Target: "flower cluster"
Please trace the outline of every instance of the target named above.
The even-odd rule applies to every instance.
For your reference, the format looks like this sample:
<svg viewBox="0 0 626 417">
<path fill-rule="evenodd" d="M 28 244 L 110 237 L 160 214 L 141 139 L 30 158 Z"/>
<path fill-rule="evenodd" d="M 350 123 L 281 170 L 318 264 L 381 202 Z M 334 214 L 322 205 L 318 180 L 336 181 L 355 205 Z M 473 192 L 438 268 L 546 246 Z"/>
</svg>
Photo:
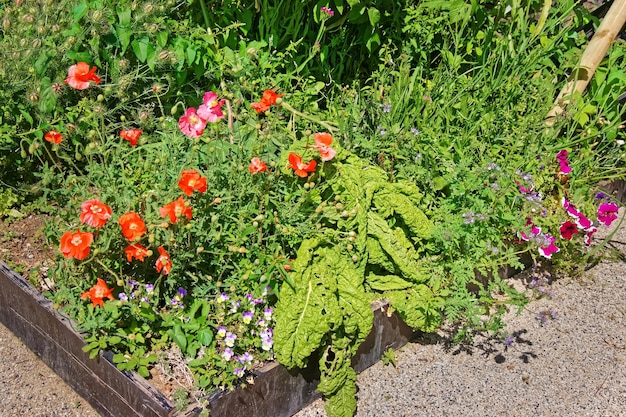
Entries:
<svg viewBox="0 0 626 417">
<path fill-rule="evenodd" d="M 203 99 L 203 104 L 199 106 L 197 110 L 193 107 L 190 107 L 185 110 L 185 114 L 179 118 L 178 124 L 182 133 L 189 137 L 194 138 L 200 137 L 204 132 L 207 123 L 214 123 L 224 118 L 222 107 L 225 102 L 225 99 L 218 100 L 217 94 L 213 92 L 205 92 Z"/>
<path fill-rule="evenodd" d="M 216 354 L 227 364 L 226 368 L 236 377 L 242 377 L 252 366 L 256 362 L 263 359 L 268 359 L 272 357 L 273 338 L 273 309 L 267 306 L 267 298 L 271 293 L 267 286 L 260 297 L 255 297 L 249 293 L 240 299 L 235 295 L 224 293 L 219 294 L 215 299 L 215 303 L 221 323 L 217 328 L 216 335 L 217 339 Z M 253 356 L 251 351 L 260 348 L 260 352 L 267 352 L 263 358 Z"/>
<path fill-rule="evenodd" d="M 338 152 L 330 146 L 332 144 L 333 140 L 332 136 L 328 133 L 324 132 L 325 133 L 316 133 L 314 136 L 315 145 L 311 148 L 319 151 L 320 159 L 324 162 L 332 160 Z M 308 174 L 315 172 L 317 165 L 317 160 L 312 159 L 305 163 L 301 155 L 291 152 L 288 157 L 289 164 L 286 168 L 293 169 L 295 174 L 300 177 L 304 178 L 308 176 Z"/>
</svg>

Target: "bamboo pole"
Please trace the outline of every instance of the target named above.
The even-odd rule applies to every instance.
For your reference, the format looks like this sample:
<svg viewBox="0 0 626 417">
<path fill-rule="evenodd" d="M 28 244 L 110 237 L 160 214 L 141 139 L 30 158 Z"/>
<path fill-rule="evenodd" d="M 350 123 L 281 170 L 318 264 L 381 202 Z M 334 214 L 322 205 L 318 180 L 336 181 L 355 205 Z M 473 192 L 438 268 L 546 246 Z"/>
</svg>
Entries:
<svg viewBox="0 0 626 417">
<path fill-rule="evenodd" d="M 626 22 L 626 0 L 615 0 L 582 55 L 580 63 L 578 67 L 571 78 L 563 88 L 555 101 L 554 106 L 547 115 L 546 120 L 546 124 L 551 127 L 554 123 L 557 115 L 563 113 L 565 107 L 571 99 L 572 94 L 577 92 L 582 93 L 586 88 L 599 64 L 605 56 L 610 45 L 617 36 L 619 32 Z"/>
</svg>

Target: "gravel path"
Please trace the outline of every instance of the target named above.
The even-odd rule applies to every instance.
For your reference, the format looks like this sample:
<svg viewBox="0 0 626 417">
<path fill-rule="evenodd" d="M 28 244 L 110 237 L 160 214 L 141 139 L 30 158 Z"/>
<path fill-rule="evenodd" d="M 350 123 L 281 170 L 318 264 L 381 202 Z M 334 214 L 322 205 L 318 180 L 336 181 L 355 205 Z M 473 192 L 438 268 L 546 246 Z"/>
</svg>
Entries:
<svg viewBox="0 0 626 417">
<path fill-rule="evenodd" d="M 603 262 L 591 269 L 581 278 L 558 278 L 547 289 L 554 295 L 533 301 L 519 316 L 512 314 L 506 318 L 507 332 L 515 337 L 507 348 L 502 341 L 476 336 L 473 346 L 449 347 L 446 331 L 420 339 L 396 352 L 397 368 L 377 364 L 358 376 L 358 417 L 381 416 L 578 416 L 626 416 L 626 262 L 624 257 L 616 262 Z M 16 339 L 4 326 L 0 325 L 0 416 L 98 416 L 87 404 Z M 612 239 L 610 244 L 626 255 L 626 220 Z M 324 416 L 323 402 L 317 401 L 297 414 L 296 417 Z M 529 275 L 521 275 L 514 279 L 518 285 L 528 285 Z M 538 315 L 546 318 L 543 325 Z"/>
</svg>

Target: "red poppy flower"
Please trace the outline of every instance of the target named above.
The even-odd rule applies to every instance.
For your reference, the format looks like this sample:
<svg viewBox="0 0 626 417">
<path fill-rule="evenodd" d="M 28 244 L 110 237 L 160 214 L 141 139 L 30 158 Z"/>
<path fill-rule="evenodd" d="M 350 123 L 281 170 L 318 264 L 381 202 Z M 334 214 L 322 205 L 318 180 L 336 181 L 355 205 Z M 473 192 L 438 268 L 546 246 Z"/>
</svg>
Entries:
<svg viewBox="0 0 626 417">
<path fill-rule="evenodd" d="M 306 165 L 302 160 L 301 156 L 293 152 L 289 154 L 288 158 L 290 165 L 286 166 L 289 168 L 294 169 L 296 175 L 300 177 L 306 177 L 310 173 L 315 171 L 316 165 L 316 161 L 314 160 L 309 161 Z"/>
<path fill-rule="evenodd" d="M 134 147 L 137 143 L 142 133 L 142 129 L 131 129 L 129 130 L 123 130 L 120 132 L 120 136 L 125 140 L 129 141 L 131 146 Z"/>
<path fill-rule="evenodd" d="M 203 193 L 207 191 L 207 182 L 206 178 L 201 176 L 196 170 L 190 169 L 192 170 L 185 170 L 181 173 L 181 177 L 178 183 L 179 188 L 188 196 L 191 196 L 194 190 Z"/>
<path fill-rule="evenodd" d="M 51 143 L 57 144 L 57 145 L 61 143 L 62 139 L 62 134 L 55 130 L 52 130 L 49 132 L 44 136 L 45 140 Z"/>
<path fill-rule="evenodd" d="M 259 158 L 255 157 L 251 159 L 251 162 L 248 168 L 249 172 L 252 174 L 256 174 L 262 172 L 263 172 L 267 169 L 267 165 Z"/>
<path fill-rule="evenodd" d="M 175 224 L 179 217 L 185 215 L 188 219 L 192 219 L 192 212 L 191 207 L 187 205 L 182 196 L 177 200 L 164 206 L 158 211 L 162 218 L 168 216 L 171 222 Z"/>
<path fill-rule="evenodd" d="M 82 260 L 86 258 L 90 252 L 90 246 L 93 241 L 93 234 L 89 232 L 82 232 L 78 230 L 75 232 L 67 232 L 62 235 L 60 242 L 60 249 L 65 258 L 74 258 L 78 260 Z"/>
<path fill-rule="evenodd" d="M 172 263 L 171 259 L 169 255 L 161 245 L 158 249 L 160 255 L 157 260 L 155 265 L 157 272 L 162 273 L 166 276 L 170 272 L 172 267 Z"/>
<path fill-rule="evenodd" d="M 138 239 L 146 233 L 146 228 L 144 222 L 138 214 L 134 212 L 129 212 L 124 214 L 119 218 L 118 223 L 122 228 L 122 234 L 130 241 L 134 241 Z"/>
<path fill-rule="evenodd" d="M 265 112 L 269 109 L 271 105 L 275 105 L 277 103 L 277 99 L 283 96 L 283 94 L 277 94 L 271 90 L 265 90 L 262 97 L 260 101 L 251 103 L 251 107 L 257 111 L 257 113 Z"/>
<path fill-rule="evenodd" d="M 90 298 L 91 302 L 94 307 L 97 305 L 103 308 L 104 302 L 104 298 L 107 298 L 111 300 L 115 299 L 112 294 L 113 288 L 109 288 L 104 280 L 98 277 L 96 284 L 87 291 L 81 295 L 80 299 Z"/>
<path fill-rule="evenodd" d="M 111 216 L 112 212 L 109 206 L 103 203 L 98 199 L 91 199 L 82 203 L 81 208 L 80 221 L 92 227 L 98 228 L 102 227 Z"/>
<path fill-rule="evenodd" d="M 567 240 L 571 240 L 573 235 L 574 234 L 578 233 L 578 229 L 576 224 L 570 221 L 565 221 L 567 222 L 562 223 L 559 229 L 561 237 Z"/>
<path fill-rule="evenodd" d="M 93 81 L 97 84 L 101 81 L 99 77 L 94 73 L 97 69 L 96 67 L 90 68 L 88 64 L 84 62 L 80 62 L 76 64 L 71 66 L 68 71 L 68 78 L 63 81 L 68 84 L 72 87 L 79 90 L 83 90 L 89 88 L 90 84 L 89 81 Z"/>
<path fill-rule="evenodd" d="M 139 244 L 134 243 L 136 244 L 132 244 L 125 248 L 125 251 L 128 262 L 132 262 L 133 259 L 140 261 L 144 260 L 146 256 L 149 256 L 149 252 L 148 249 Z"/>
</svg>

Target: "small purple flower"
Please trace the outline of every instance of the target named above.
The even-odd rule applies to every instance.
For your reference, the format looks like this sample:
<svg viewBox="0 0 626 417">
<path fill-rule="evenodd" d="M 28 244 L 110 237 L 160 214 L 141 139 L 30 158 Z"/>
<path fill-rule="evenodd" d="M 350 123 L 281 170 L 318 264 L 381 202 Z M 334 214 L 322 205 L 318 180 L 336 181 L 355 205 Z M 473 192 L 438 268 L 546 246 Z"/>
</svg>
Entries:
<svg viewBox="0 0 626 417">
<path fill-rule="evenodd" d="M 154 285 L 152 284 L 146 284 L 145 288 L 146 290 L 146 292 L 151 293 L 154 291 Z"/>
<path fill-rule="evenodd" d="M 264 297 L 268 295 L 269 294 L 271 294 L 271 288 L 268 284 L 268 286 L 266 286 L 263 290 L 261 295 Z"/>
<path fill-rule="evenodd" d="M 128 284 L 131 288 L 131 291 L 136 285 L 137 287 L 138 283 L 134 281 L 130 280 L 129 279 Z"/>
<path fill-rule="evenodd" d="M 417 128 L 412 128 L 411 127 L 410 132 L 413 134 L 417 136 L 417 134 L 418 136 L 420 132 L 419 131 Z"/>
<path fill-rule="evenodd" d="M 227 361 L 228 361 L 233 357 L 234 353 L 231 349 L 227 347 L 222 354 L 222 358 Z"/>
<path fill-rule="evenodd" d="M 378 125 L 377 128 L 377 133 L 381 136 L 385 136 L 387 132 L 386 129 L 382 128 L 382 126 Z"/>
<path fill-rule="evenodd" d="M 127 301 L 128 300 L 128 296 L 123 292 L 121 292 L 120 294 L 119 292 L 118 298 L 123 301 Z"/>
<path fill-rule="evenodd" d="M 227 332 L 224 339 L 226 346 L 231 347 L 235 346 L 234 345 L 234 343 L 237 338 L 238 337 L 234 334 L 230 332 Z"/>
<path fill-rule="evenodd" d="M 264 316 L 265 320 L 270 321 L 272 317 L 273 311 L 273 309 L 271 308 L 267 308 L 265 309 L 264 310 Z"/>
<path fill-rule="evenodd" d="M 252 303 L 254 299 L 253 295 L 249 293 L 244 297 L 248 300 L 248 302 Z"/>
<path fill-rule="evenodd" d="M 268 351 L 272 349 L 273 343 L 273 339 L 271 338 L 263 338 L 262 341 L 262 348 L 263 350 Z"/>
<path fill-rule="evenodd" d="M 149 301 L 148 297 L 144 296 L 141 299 L 142 302 L 149 303 Z"/>
<path fill-rule="evenodd" d="M 390 113 L 392 109 L 392 105 L 388 103 L 386 104 L 381 104 L 379 105 L 384 113 Z"/>
<path fill-rule="evenodd" d="M 594 198 L 597 200 L 601 200 L 606 198 L 606 194 L 605 194 L 602 192 L 598 192 L 595 196 Z"/>
<path fill-rule="evenodd" d="M 241 303 L 239 300 L 235 300 L 237 301 L 231 301 L 231 308 L 229 311 L 230 313 L 234 313 L 237 312 L 239 307 L 240 307 Z"/>
<path fill-rule="evenodd" d="M 180 287 L 179 286 L 177 293 L 181 298 L 186 296 L 187 295 L 187 291 L 184 288 Z"/>
<path fill-rule="evenodd" d="M 267 324 L 263 319 L 259 319 L 256 323 L 256 324 L 258 327 L 262 327 L 263 328 L 267 326 Z"/>
<path fill-rule="evenodd" d="M 253 357 L 249 352 L 245 352 L 243 355 L 239 356 L 237 360 L 241 363 L 249 363 L 253 361 Z"/>
<path fill-rule="evenodd" d="M 228 300 L 229 300 L 229 295 L 223 292 L 218 296 L 217 301 L 220 303 L 222 303 Z"/>
<path fill-rule="evenodd" d="M 242 320 L 245 324 L 249 324 L 252 320 L 254 316 L 254 312 L 250 311 L 245 311 L 247 312 L 242 313 Z"/>
<path fill-rule="evenodd" d="M 504 345 L 507 347 L 510 347 L 515 341 L 515 337 L 511 335 L 507 335 L 504 341 Z"/>
<path fill-rule="evenodd" d="M 235 368 L 235 370 L 233 372 L 235 376 L 239 377 L 243 377 L 245 373 L 246 367 L 245 369 L 245 366 L 240 368 Z"/>
<path fill-rule="evenodd" d="M 227 331 L 226 327 L 222 326 L 219 326 L 217 330 L 217 335 L 220 337 L 224 337 L 226 335 Z"/>
</svg>

